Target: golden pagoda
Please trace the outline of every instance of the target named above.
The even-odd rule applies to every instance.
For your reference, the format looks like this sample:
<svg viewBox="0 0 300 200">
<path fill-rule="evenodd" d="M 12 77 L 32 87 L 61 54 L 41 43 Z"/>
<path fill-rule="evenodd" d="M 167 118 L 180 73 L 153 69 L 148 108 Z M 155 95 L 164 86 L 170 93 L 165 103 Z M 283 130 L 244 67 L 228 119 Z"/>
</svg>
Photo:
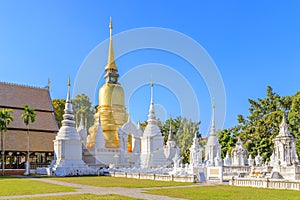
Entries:
<svg viewBox="0 0 300 200">
<path fill-rule="evenodd" d="M 112 21 L 110 18 L 110 25 L 109 23 L 110 33 L 110 39 L 108 55 L 108 60 L 107 65 L 105 68 L 106 73 L 104 77 L 106 79 L 106 83 L 100 88 L 99 93 L 99 102 L 98 111 L 94 117 L 96 122 L 99 118 L 100 113 L 101 123 L 102 127 L 105 141 L 105 148 L 119 148 L 118 128 L 122 126 L 127 120 L 126 109 L 124 105 L 124 91 L 122 87 L 118 81 L 119 74 L 117 73 L 118 69 L 115 62 L 114 55 L 112 36 Z M 95 124 L 90 130 L 91 138 L 86 147 L 90 148 L 94 146 L 94 142 L 97 128 Z"/>
</svg>

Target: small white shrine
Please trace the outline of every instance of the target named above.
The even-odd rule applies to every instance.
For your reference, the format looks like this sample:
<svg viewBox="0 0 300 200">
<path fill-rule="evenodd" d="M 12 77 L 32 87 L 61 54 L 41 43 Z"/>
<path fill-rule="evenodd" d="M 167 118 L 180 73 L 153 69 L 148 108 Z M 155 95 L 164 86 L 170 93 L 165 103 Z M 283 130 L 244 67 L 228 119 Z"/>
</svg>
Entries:
<svg viewBox="0 0 300 200">
<path fill-rule="evenodd" d="M 172 122 L 172 118 L 170 115 L 170 128 L 169 130 L 168 139 L 165 146 L 164 147 L 164 151 L 167 161 L 171 163 L 172 165 L 174 164 L 173 159 L 175 156 L 176 152 L 178 152 L 180 151 L 173 136 L 173 132 L 172 125 L 171 120 Z"/>
<path fill-rule="evenodd" d="M 195 166 L 201 166 L 202 164 L 202 148 L 199 144 L 199 138 L 197 137 L 197 133 L 196 131 L 193 139 L 193 143 L 191 147 L 189 148 L 190 152 L 190 165 Z"/>
<path fill-rule="evenodd" d="M 79 133 L 81 140 L 81 141 L 83 145 L 83 149 L 86 145 L 87 137 L 87 130 L 83 122 L 83 120 L 81 117 L 80 122 L 80 123 L 77 129 L 78 134 Z"/>
<path fill-rule="evenodd" d="M 280 128 L 279 133 L 273 141 L 274 142 L 274 146 L 273 153 L 271 157 L 271 162 L 269 163 L 273 166 L 272 173 L 272 177 L 275 178 L 281 178 L 293 180 L 299 180 L 300 176 L 299 171 L 300 173 L 299 160 L 296 152 L 295 145 L 295 139 L 290 133 L 288 129 L 288 125 L 286 122 L 285 114 L 284 113 L 282 120 L 282 121 L 279 127 Z"/>
<path fill-rule="evenodd" d="M 231 166 L 232 162 L 232 161 L 229 155 L 229 153 L 227 150 L 226 156 L 223 161 L 225 167 L 226 166 Z"/>
<path fill-rule="evenodd" d="M 299 162 L 295 147 L 295 139 L 290 133 L 288 129 L 288 125 L 286 122 L 285 114 L 279 127 L 280 128 L 279 133 L 273 141 L 274 143 L 273 155 L 272 156 L 274 165 L 286 166 L 290 166 L 294 164 Z"/>
<path fill-rule="evenodd" d="M 236 147 L 232 150 L 231 155 L 232 162 L 232 166 L 244 166 L 248 165 L 248 153 L 247 149 L 243 146 L 243 143 L 239 137 L 238 140 L 236 143 Z"/>
</svg>

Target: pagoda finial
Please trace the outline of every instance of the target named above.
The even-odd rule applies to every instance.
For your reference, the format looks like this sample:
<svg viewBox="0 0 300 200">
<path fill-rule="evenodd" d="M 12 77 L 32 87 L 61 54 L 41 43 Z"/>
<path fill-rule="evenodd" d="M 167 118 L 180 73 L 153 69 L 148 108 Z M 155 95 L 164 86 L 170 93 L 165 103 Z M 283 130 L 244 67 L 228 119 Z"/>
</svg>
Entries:
<svg viewBox="0 0 300 200">
<path fill-rule="evenodd" d="M 168 137 L 168 141 L 172 141 L 173 136 L 172 123 L 172 116 L 170 113 L 170 121 L 169 119 L 170 123 L 170 127 Z"/>
<path fill-rule="evenodd" d="M 70 85 L 71 87 L 70 75 L 68 78 L 68 84 L 67 82 L 68 90 L 66 102 L 71 102 L 70 97 Z"/>
<path fill-rule="evenodd" d="M 153 91 L 153 87 L 154 85 L 152 81 L 150 81 L 150 86 L 151 92 L 150 96 L 151 94 L 150 105 L 148 119 L 148 123 L 150 119 L 151 122 L 152 121 L 156 120 L 154 105 Z"/>
<path fill-rule="evenodd" d="M 70 80 L 70 76 L 68 79 L 68 88 L 66 102 L 64 112 L 62 123 L 62 126 L 71 126 L 75 127 L 74 112 L 72 106 L 70 95 L 70 85 L 71 87 Z"/>
<path fill-rule="evenodd" d="M 213 99 L 212 106 L 212 118 L 211 127 L 211 131 L 210 135 L 215 135 L 215 102 Z"/>
<path fill-rule="evenodd" d="M 66 85 L 71 86 L 70 75 L 68 78 L 68 84 Z"/>
<path fill-rule="evenodd" d="M 153 95 L 153 88 L 154 84 L 151 80 L 150 82 L 151 94 L 151 102 L 150 100 L 151 105 L 154 104 Z"/>
<path fill-rule="evenodd" d="M 112 35 L 112 30 L 113 28 L 112 23 L 112 19 L 110 16 L 109 30 L 110 28 L 110 36 L 109 45 L 108 60 L 107 65 L 105 69 L 108 73 L 109 70 L 109 72 L 118 71 L 115 61 L 114 56 L 113 44 Z"/>
</svg>

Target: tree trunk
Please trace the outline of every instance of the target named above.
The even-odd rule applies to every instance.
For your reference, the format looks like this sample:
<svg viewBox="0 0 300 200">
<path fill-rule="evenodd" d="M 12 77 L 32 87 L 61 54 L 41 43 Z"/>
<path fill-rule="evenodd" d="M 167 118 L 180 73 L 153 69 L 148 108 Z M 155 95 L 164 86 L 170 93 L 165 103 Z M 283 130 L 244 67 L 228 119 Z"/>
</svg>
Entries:
<svg viewBox="0 0 300 200">
<path fill-rule="evenodd" d="M 29 162 L 30 156 L 29 156 L 30 154 L 30 142 L 29 127 L 29 123 L 27 126 L 27 159 L 25 171 L 25 175 L 30 175 L 30 160 Z"/>
<path fill-rule="evenodd" d="M 4 144 L 3 131 L 1 131 L 1 147 L 2 161 L 2 175 L 3 177 L 5 173 L 4 172 L 5 165 L 4 158 L 5 160 L 4 152 L 5 154 L 4 148 Z"/>
</svg>

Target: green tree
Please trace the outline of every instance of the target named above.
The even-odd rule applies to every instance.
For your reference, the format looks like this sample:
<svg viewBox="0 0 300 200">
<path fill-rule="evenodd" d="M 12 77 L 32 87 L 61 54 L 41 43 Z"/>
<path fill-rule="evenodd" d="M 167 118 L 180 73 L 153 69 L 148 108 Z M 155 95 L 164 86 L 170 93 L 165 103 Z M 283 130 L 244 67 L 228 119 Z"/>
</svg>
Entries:
<svg viewBox="0 0 300 200">
<path fill-rule="evenodd" d="M 52 101 L 54 112 L 55 117 L 58 127 L 61 127 L 61 122 L 63 119 L 64 110 L 66 101 L 62 99 L 53 99 Z"/>
<path fill-rule="evenodd" d="M 268 160 L 272 154 L 273 148 L 273 140 L 279 132 L 279 125 L 282 119 L 283 114 L 285 111 L 289 111 L 292 103 L 293 97 L 285 96 L 287 97 L 281 97 L 273 91 L 273 90 L 269 85 L 267 88 L 266 97 L 263 99 L 259 98 L 256 100 L 249 99 L 250 106 L 249 109 L 249 115 L 245 117 L 242 115 L 238 115 L 238 125 L 230 129 L 230 135 L 231 139 L 229 139 L 229 133 L 224 130 L 220 133 L 219 138 L 221 144 L 226 144 L 226 141 L 232 141 L 222 148 L 222 154 L 224 157 L 225 150 L 231 150 L 232 144 L 231 142 L 235 142 L 238 136 L 243 141 L 245 146 L 251 155 L 256 156 L 259 150 L 264 160 Z"/>
<path fill-rule="evenodd" d="M 223 129 L 225 130 L 220 130 L 217 132 L 217 136 L 220 144 L 221 146 L 221 157 L 224 159 L 226 156 L 227 152 L 230 153 L 232 149 L 233 149 L 235 145 L 236 139 L 237 138 L 233 137 L 232 130 L 230 129 Z"/>
<path fill-rule="evenodd" d="M 85 127 L 90 127 L 93 125 L 94 121 L 94 107 L 92 107 L 92 104 L 89 98 L 84 94 L 79 94 L 81 95 L 78 95 L 73 99 L 72 100 L 73 109 L 75 114 L 75 118 L 78 124 L 79 123 L 81 116 L 86 122 Z"/>
<path fill-rule="evenodd" d="M 167 120 L 161 125 L 160 129 L 161 128 L 162 135 L 164 136 L 164 142 L 166 145 L 166 141 L 167 142 L 170 131 L 170 122 L 172 127 L 172 132 L 174 136 L 178 133 L 177 132 L 179 129 L 181 122 L 181 117 L 178 117 L 174 119 L 170 117 L 171 118 Z"/>
<path fill-rule="evenodd" d="M 30 128 L 30 123 L 31 123 L 35 122 L 36 118 L 36 114 L 35 110 L 27 105 L 24 105 L 23 108 L 24 108 L 24 112 L 21 117 L 22 117 L 23 121 L 27 128 L 27 160 L 26 158 L 27 163 L 26 172 L 25 174 L 29 175 L 30 173 L 29 152 L 30 154 L 30 136 L 29 132 Z"/>
<path fill-rule="evenodd" d="M 1 139 L 1 143 L 2 165 L 2 176 L 4 176 L 5 157 L 4 142 L 4 134 L 2 133 L 6 132 L 9 126 L 13 120 L 13 117 L 11 113 L 13 111 L 9 109 L 3 109 L 1 110 L 0 111 L 0 121 Z"/>
<path fill-rule="evenodd" d="M 290 110 L 288 114 L 289 128 L 290 131 L 294 136 L 297 140 L 296 141 L 296 150 L 299 155 L 300 149 L 300 92 L 297 92 L 293 97 L 293 101 L 292 101 Z"/>
<path fill-rule="evenodd" d="M 201 133 L 200 135 L 199 128 L 200 122 L 193 122 L 191 119 L 183 118 L 180 117 L 176 120 L 180 120 L 180 125 L 177 131 L 176 130 L 175 138 L 178 146 L 180 150 L 180 153 L 183 158 L 183 163 L 189 163 L 189 157 L 190 153 L 189 148 L 191 147 L 193 139 L 195 132 L 197 133 L 199 140 L 201 137 Z"/>
</svg>

